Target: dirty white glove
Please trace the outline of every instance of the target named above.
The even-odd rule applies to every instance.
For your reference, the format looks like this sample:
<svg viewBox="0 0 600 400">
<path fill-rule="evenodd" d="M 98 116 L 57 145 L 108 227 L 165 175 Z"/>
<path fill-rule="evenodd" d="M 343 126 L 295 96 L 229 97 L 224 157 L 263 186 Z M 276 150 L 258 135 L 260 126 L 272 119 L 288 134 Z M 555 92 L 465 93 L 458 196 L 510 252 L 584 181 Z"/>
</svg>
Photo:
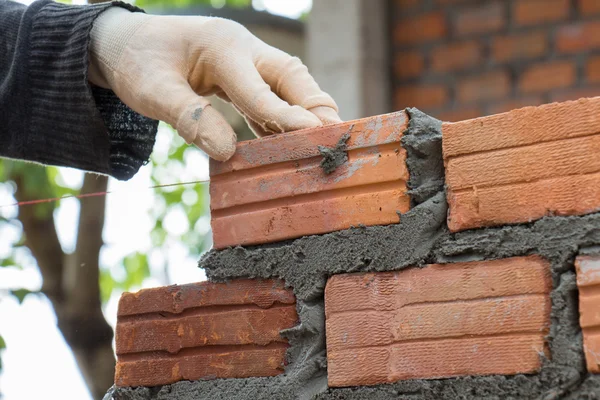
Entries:
<svg viewBox="0 0 600 400">
<path fill-rule="evenodd" d="M 232 103 L 245 117 L 258 135 L 291 131 L 340 121 L 335 103 L 332 98 L 321 90 L 300 60 L 264 43 L 238 23 L 222 18 L 177 16 L 152 16 L 141 13 L 133 13 L 118 7 L 112 7 L 97 18 L 91 33 L 89 81 L 95 85 L 112 89 L 123 102 L 135 111 L 150 118 L 162 120 L 172 125 L 188 144 L 193 143 L 217 160 L 227 160 L 235 151 L 235 134 L 224 118 L 203 96 L 214 94 Z"/>
</svg>

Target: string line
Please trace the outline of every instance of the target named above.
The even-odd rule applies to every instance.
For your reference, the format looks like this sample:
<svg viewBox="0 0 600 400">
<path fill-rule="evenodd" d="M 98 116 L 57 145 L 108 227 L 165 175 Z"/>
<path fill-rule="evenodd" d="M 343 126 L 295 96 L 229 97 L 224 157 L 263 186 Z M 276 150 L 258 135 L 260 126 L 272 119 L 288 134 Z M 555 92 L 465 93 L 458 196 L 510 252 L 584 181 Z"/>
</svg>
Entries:
<svg viewBox="0 0 600 400">
<path fill-rule="evenodd" d="M 0 209 L 10 207 L 31 205 L 54 202 L 70 198 L 75 198 L 79 199 L 91 197 L 96 197 L 103 196 L 108 194 L 121 193 L 126 193 L 124 190 L 123 192 L 117 191 L 106 191 L 102 192 L 97 192 L 74 195 L 67 195 L 60 197 L 41 199 L 24 201 L 18 202 L 11 204 L 1 205 Z M 150 186 L 143 189 L 153 189 L 177 186 L 208 183 L 210 180 L 201 180 L 199 181 L 193 181 L 174 183 L 166 184 L 162 184 Z"/>
</svg>

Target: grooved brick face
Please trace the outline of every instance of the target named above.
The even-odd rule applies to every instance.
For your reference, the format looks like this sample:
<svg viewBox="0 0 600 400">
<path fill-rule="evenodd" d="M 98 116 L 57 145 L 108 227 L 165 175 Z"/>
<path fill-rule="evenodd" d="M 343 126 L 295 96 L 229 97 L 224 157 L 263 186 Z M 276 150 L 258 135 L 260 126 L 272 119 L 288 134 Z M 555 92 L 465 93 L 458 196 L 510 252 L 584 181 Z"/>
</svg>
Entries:
<svg viewBox="0 0 600 400">
<path fill-rule="evenodd" d="M 540 354 L 546 352 L 545 337 L 549 329 L 551 303 L 550 299 L 551 281 L 548 262 L 535 256 L 490 261 L 437 265 L 392 272 L 336 275 L 329 279 L 325 292 L 326 327 L 329 386 L 333 387 L 390 383 L 400 380 L 442 378 L 476 375 L 534 373 L 541 368 Z"/>
<path fill-rule="evenodd" d="M 120 298 L 116 331 L 116 344 L 117 362 L 115 380 L 116 386 L 153 386 L 169 384 L 182 380 L 274 376 L 283 372 L 287 342 L 280 334 L 281 330 L 293 327 L 298 321 L 295 305 L 295 298 L 291 290 L 285 289 L 282 281 L 264 280 L 235 280 L 228 283 L 201 283 L 142 290 L 136 293 L 126 293 Z"/>
<path fill-rule="evenodd" d="M 263 138 L 239 143 L 235 155 L 227 162 L 210 161 L 211 183 L 210 187 L 213 239 L 215 248 L 266 243 L 345 229 L 360 225 L 385 225 L 399 222 L 398 212 L 407 212 L 410 204 L 406 186 L 408 172 L 405 163 L 406 154 L 399 142 L 407 126 L 408 117 L 403 111 L 344 123 Z M 333 148 L 348 133 L 347 147 L 348 161 L 340 166 L 331 174 L 326 174 L 320 165 L 322 158 L 318 146 Z"/>
<path fill-rule="evenodd" d="M 600 373 L 600 270 L 600 256 L 579 256 L 576 260 L 577 282 L 579 289 L 579 301 L 580 323 L 582 329 L 587 369 L 590 373 Z"/>
<path fill-rule="evenodd" d="M 443 143 L 443 153 L 446 169 L 447 198 L 449 205 L 448 225 L 451 231 L 506 224 L 529 222 L 547 215 L 579 215 L 600 211 L 600 97 L 525 108 L 506 113 L 455 123 L 444 123 L 442 127 Z"/>
</svg>

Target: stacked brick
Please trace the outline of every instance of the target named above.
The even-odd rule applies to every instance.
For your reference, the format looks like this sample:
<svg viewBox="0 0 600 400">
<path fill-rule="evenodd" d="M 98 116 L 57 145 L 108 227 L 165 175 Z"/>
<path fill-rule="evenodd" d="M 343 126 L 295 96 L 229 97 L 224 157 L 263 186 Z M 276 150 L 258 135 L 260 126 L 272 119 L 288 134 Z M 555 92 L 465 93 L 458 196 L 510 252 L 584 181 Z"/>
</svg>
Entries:
<svg viewBox="0 0 600 400">
<path fill-rule="evenodd" d="M 594 98 L 521 109 L 502 114 L 456 123 L 445 123 L 442 128 L 443 146 L 448 192 L 449 213 L 448 226 L 454 231 L 480 227 L 533 221 L 547 215 L 580 215 L 600 210 L 600 112 L 600 98 Z"/>
<path fill-rule="evenodd" d="M 120 298 L 116 335 L 116 346 L 117 360 L 115 383 L 119 386 L 152 386 L 168 384 L 183 380 L 277 375 L 283 372 L 287 342 L 280 334 L 281 330 L 293 327 L 297 322 L 294 294 L 279 281 L 237 280 L 230 283 L 204 283 L 148 289 L 135 293 L 126 293 Z"/>
<path fill-rule="evenodd" d="M 508 225 L 541 222 L 545 217 L 566 216 L 560 224 L 596 215 L 600 210 L 600 97 L 514 110 L 507 113 L 455 123 L 431 122 L 432 128 L 412 125 L 413 112 L 401 112 L 238 144 L 237 154 L 228 162 L 211 164 L 211 201 L 214 242 L 232 260 L 239 254 L 253 254 L 243 262 L 260 262 L 271 249 L 224 249 L 229 246 L 256 245 L 337 231 L 360 225 L 400 225 L 424 203 L 410 207 L 409 156 L 444 164 L 446 189 L 435 194 L 449 205 L 436 203 L 442 212 L 440 230 L 430 226 L 426 240 L 436 241 L 444 234 L 448 240 L 475 232 L 485 241 L 490 226 L 508 230 Z M 308 308 L 324 307 L 324 328 L 316 323 L 321 338 L 326 337 L 327 377 L 329 387 L 367 386 L 421 379 L 461 378 L 493 375 L 522 377 L 541 376 L 546 362 L 553 362 L 553 341 L 560 312 L 578 313 L 584 343 L 574 364 L 582 366 L 584 357 L 590 374 L 600 373 L 600 257 L 587 255 L 566 261 L 577 274 L 580 304 L 569 309 L 558 289 L 572 272 L 557 271 L 554 256 L 542 256 L 539 244 L 517 254 L 489 256 L 484 251 L 459 253 L 467 262 L 435 261 L 444 263 L 420 266 L 430 261 L 431 253 L 397 272 L 397 266 L 376 266 L 367 273 L 348 273 L 354 266 L 328 275 L 322 302 L 315 301 Z M 184 380 L 210 380 L 216 378 L 273 377 L 284 373 L 288 344 L 280 332 L 307 321 L 298 321 L 295 296 L 281 281 L 236 278 L 227 283 L 204 283 L 145 290 L 124 295 L 120 301 L 116 334 L 117 366 L 116 383 L 117 387 L 166 385 Z M 600 227 L 590 222 L 590 229 L 574 247 L 600 245 Z M 346 157 L 329 174 L 320 162 L 333 153 Z M 304 254 L 298 247 L 290 258 L 266 262 L 268 269 L 279 263 L 304 262 Z M 406 152 L 402 140 L 411 137 L 430 143 Z M 334 247 L 349 236 L 334 234 L 325 245 Z M 273 276 L 270 271 L 237 275 Z M 432 149 L 440 156 L 434 160 L 426 152 Z M 550 10 L 539 18 L 553 18 Z M 302 312 L 305 298 L 297 304 Z M 503 246 L 504 237 L 493 245 Z"/>
<path fill-rule="evenodd" d="M 596 96 L 600 95 L 600 7 L 595 0 L 496 0 L 484 1 L 462 0 L 439 0 L 425 1 L 393 0 L 392 5 L 393 23 L 392 34 L 394 65 L 394 105 L 396 109 L 414 106 L 442 120 L 457 121 L 498 113 L 525 106 Z"/>
</svg>

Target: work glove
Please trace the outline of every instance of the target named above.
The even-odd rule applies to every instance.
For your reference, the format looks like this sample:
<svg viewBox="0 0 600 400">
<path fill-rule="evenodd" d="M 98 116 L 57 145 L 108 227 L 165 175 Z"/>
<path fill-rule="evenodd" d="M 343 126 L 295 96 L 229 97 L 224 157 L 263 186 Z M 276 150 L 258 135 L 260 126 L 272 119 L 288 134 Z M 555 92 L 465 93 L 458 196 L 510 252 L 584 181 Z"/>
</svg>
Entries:
<svg viewBox="0 0 600 400">
<path fill-rule="evenodd" d="M 299 59 L 264 43 L 238 23 L 223 18 L 187 16 L 155 16 L 131 12 L 119 7 L 111 7 L 95 20 L 91 33 L 89 81 L 98 86 L 110 89 L 130 108 L 147 117 L 164 121 L 172 125 L 188 144 L 194 143 L 211 157 L 221 161 L 229 159 L 235 151 L 236 135 L 223 116 L 203 97 L 214 94 L 231 103 L 245 118 L 258 136 L 320 126 L 324 124 L 340 122 L 337 106 L 331 97 L 322 91 Z"/>
</svg>

